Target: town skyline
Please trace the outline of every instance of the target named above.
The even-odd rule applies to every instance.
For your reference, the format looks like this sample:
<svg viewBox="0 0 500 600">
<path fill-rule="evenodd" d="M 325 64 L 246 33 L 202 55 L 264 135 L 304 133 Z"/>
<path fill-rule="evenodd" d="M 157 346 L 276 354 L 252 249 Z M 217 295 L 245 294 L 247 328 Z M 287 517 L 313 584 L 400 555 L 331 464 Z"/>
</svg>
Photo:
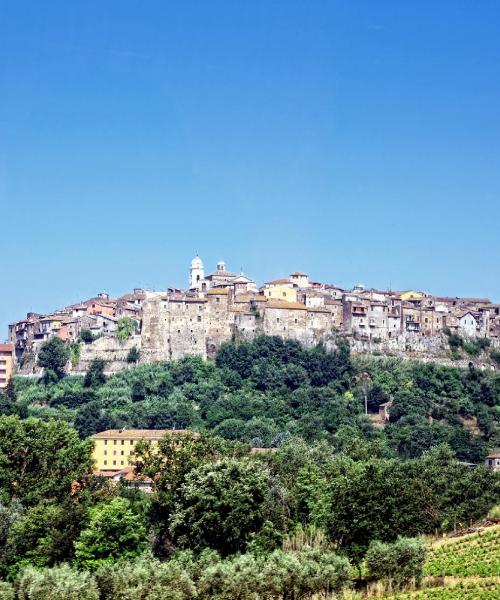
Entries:
<svg viewBox="0 0 500 600">
<path fill-rule="evenodd" d="M 9 320 L 5 319 L 5 325 L 0 336 L 0 340 L 5 339 L 7 342 L 7 331 L 10 324 L 22 318 L 28 313 L 32 312 L 42 315 L 50 314 L 56 312 L 65 306 L 76 304 L 89 298 L 96 297 L 101 293 L 105 293 L 112 297 L 118 298 L 134 289 L 155 292 L 167 291 L 170 287 L 184 291 L 189 289 L 189 269 L 185 260 L 184 265 L 184 278 L 178 283 L 169 281 L 165 286 L 144 285 L 134 284 L 115 289 L 104 286 L 92 289 L 78 297 L 69 290 L 62 297 L 59 303 L 53 306 L 41 304 L 37 306 L 34 301 L 23 311 L 10 311 L 15 316 Z M 302 271 L 310 275 L 312 282 L 316 279 L 325 284 L 333 285 L 347 291 L 352 291 L 362 287 L 366 290 L 383 290 L 397 293 L 412 290 L 439 297 L 465 298 L 463 297 L 487 298 L 494 304 L 499 298 L 490 294 L 480 294 L 472 292 L 467 294 L 455 293 L 441 293 L 435 290 L 414 286 L 399 287 L 388 285 L 368 285 L 363 282 L 353 278 L 351 285 L 344 285 L 332 279 L 323 279 L 315 276 L 313 271 L 305 269 Z M 272 273 L 266 278 L 255 277 L 254 274 L 241 267 L 235 269 L 230 262 L 217 260 L 212 263 L 202 262 L 207 265 L 208 270 L 215 270 L 219 262 L 227 263 L 228 269 L 237 273 L 241 272 L 251 277 L 260 289 L 266 282 L 288 276 L 298 269 L 290 269 L 289 273 L 284 272 Z M 194 255 L 202 258 L 199 252 Z M 3 325 L 1 315 L 0 317 L 0 325 Z M 211 254 L 215 257 L 220 254 Z"/>
</svg>

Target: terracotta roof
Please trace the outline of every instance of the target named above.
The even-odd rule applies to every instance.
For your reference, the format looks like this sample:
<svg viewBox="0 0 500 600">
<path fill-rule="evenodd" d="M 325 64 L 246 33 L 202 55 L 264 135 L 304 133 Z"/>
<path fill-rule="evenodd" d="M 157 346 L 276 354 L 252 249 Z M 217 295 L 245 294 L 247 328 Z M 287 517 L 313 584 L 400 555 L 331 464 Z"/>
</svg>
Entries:
<svg viewBox="0 0 500 600">
<path fill-rule="evenodd" d="M 288 279 L 283 278 L 281 279 L 277 279 L 266 282 L 265 281 L 265 285 L 271 285 L 288 284 L 292 284 L 292 282 Z"/>
<path fill-rule="evenodd" d="M 4 344 L 0 344 L 0 351 L 5 352 L 13 352 L 14 350 L 14 344 L 10 343 L 6 343 Z"/>
<path fill-rule="evenodd" d="M 490 454 L 485 458 L 490 459 L 500 459 L 500 453 L 493 453 L 491 454 Z"/>
<path fill-rule="evenodd" d="M 306 307 L 308 312 L 312 312 L 325 313 L 330 314 L 330 310 L 324 307 Z"/>
<path fill-rule="evenodd" d="M 183 434 L 187 433 L 187 430 L 169 430 L 161 429 L 163 430 L 143 429 L 114 429 L 112 430 L 108 430 L 89 436 L 93 439 L 143 439 L 152 440 L 159 439 L 168 434 Z"/>
<path fill-rule="evenodd" d="M 229 289 L 227 288 L 212 288 L 208 290 L 207 294 L 210 295 L 228 295 L 229 291 Z"/>
<path fill-rule="evenodd" d="M 273 299 L 269 298 L 265 308 L 281 309 L 304 310 L 308 310 L 306 306 L 302 304 L 295 302 L 290 302 L 277 299 Z"/>
<path fill-rule="evenodd" d="M 308 277 L 308 274 L 301 272 L 294 272 L 289 275 L 291 276 L 304 276 Z"/>
<path fill-rule="evenodd" d="M 139 474 L 135 473 L 134 467 L 125 467 L 119 470 L 98 470 L 94 473 L 98 475 L 98 476 L 113 479 L 119 476 L 121 480 L 122 479 L 129 482 L 134 481 L 142 481 L 148 483 L 152 483 L 152 479 L 144 475 Z"/>
</svg>

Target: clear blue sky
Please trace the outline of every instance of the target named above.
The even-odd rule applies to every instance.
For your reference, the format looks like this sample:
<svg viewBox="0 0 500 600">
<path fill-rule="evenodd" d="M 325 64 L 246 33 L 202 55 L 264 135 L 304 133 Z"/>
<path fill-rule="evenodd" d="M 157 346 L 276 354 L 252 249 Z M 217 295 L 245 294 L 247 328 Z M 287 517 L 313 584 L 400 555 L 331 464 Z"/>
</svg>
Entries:
<svg viewBox="0 0 500 600">
<path fill-rule="evenodd" d="M 423 289 L 441 294 L 500 297 L 500 4 L 497 0 L 465 1 L 236 1 L 92 0 L 0 1 L 0 338 L 5 337 L 7 322 L 23 317 L 27 310 L 48 311 L 105 290 L 115 295 L 140 285 L 152 289 L 186 285 L 190 259 L 197 250 L 209 268 L 221 257 L 235 271 L 241 267 L 259 281 L 306 269 L 313 278 L 346 286 L 361 282 L 368 286 Z"/>
</svg>

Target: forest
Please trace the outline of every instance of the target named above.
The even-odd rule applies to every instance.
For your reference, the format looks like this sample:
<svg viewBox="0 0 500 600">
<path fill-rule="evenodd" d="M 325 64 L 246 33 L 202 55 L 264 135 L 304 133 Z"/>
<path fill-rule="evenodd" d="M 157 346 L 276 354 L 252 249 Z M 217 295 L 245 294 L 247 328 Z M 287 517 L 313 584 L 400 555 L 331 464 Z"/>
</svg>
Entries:
<svg viewBox="0 0 500 600">
<path fill-rule="evenodd" d="M 370 580 L 390 580 L 394 588 L 421 582 L 427 550 L 421 536 L 451 531 L 481 519 L 500 501 L 500 474 L 488 471 L 481 465 L 486 453 L 499 445 L 500 378 L 498 373 L 371 357 L 352 357 L 346 342 L 330 353 L 320 346 L 309 349 L 279 338 L 261 337 L 250 343 L 223 345 L 214 363 L 192 358 L 170 363 L 138 364 L 139 352 L 126 370 L 107 376 L 102 361 L 95 361 L 84 378 L 66 374 L 67 350 L 57 341 L 48 342 L 39 359 L 46 372 L 42 379 L 15 378 L 0 399 L 0 596 L 1 600 L 128 598 L 133 599 L 273 599 L 330 598 Z M 139 443 L 136 453 L 136 470 L 154 479 L 151 495 L 100 478 L 93 471 L 91 433 L 117 427 L 187 430 L 164 437 L 155 452 L 147 441 Z M 390 419 L 382 428 L 372 417 L 380 405 L 390 401 Z M 252 453 L 251 448 L 268 448 L 266 452 Z"/>
</svg>

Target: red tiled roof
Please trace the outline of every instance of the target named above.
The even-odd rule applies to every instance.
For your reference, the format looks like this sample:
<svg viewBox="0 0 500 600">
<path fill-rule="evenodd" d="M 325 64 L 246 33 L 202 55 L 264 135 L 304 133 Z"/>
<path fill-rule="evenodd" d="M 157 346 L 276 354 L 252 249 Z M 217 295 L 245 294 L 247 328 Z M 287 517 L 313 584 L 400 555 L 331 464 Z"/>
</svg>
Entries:
<svg viewBox="0 0 500 600">
<path fill-rule="evenodd" d="M 161 429 L 163 430 L 143 429 L 114 429 L 97 433 L 91 436 L 92 439 L 144 439 L 148 440 L 159 439 L 168 434 L 184 434 L 189 432 L 186 430 L 169 430 Z"/>
<path fill-rule="evenodd" d="M 277 279 L 266 282 L 265 285 L 269 285 L 286 284 L 291 284 L 292 282 L 288 279 L 283 278 L 281 279 Z"/>
</svg>

